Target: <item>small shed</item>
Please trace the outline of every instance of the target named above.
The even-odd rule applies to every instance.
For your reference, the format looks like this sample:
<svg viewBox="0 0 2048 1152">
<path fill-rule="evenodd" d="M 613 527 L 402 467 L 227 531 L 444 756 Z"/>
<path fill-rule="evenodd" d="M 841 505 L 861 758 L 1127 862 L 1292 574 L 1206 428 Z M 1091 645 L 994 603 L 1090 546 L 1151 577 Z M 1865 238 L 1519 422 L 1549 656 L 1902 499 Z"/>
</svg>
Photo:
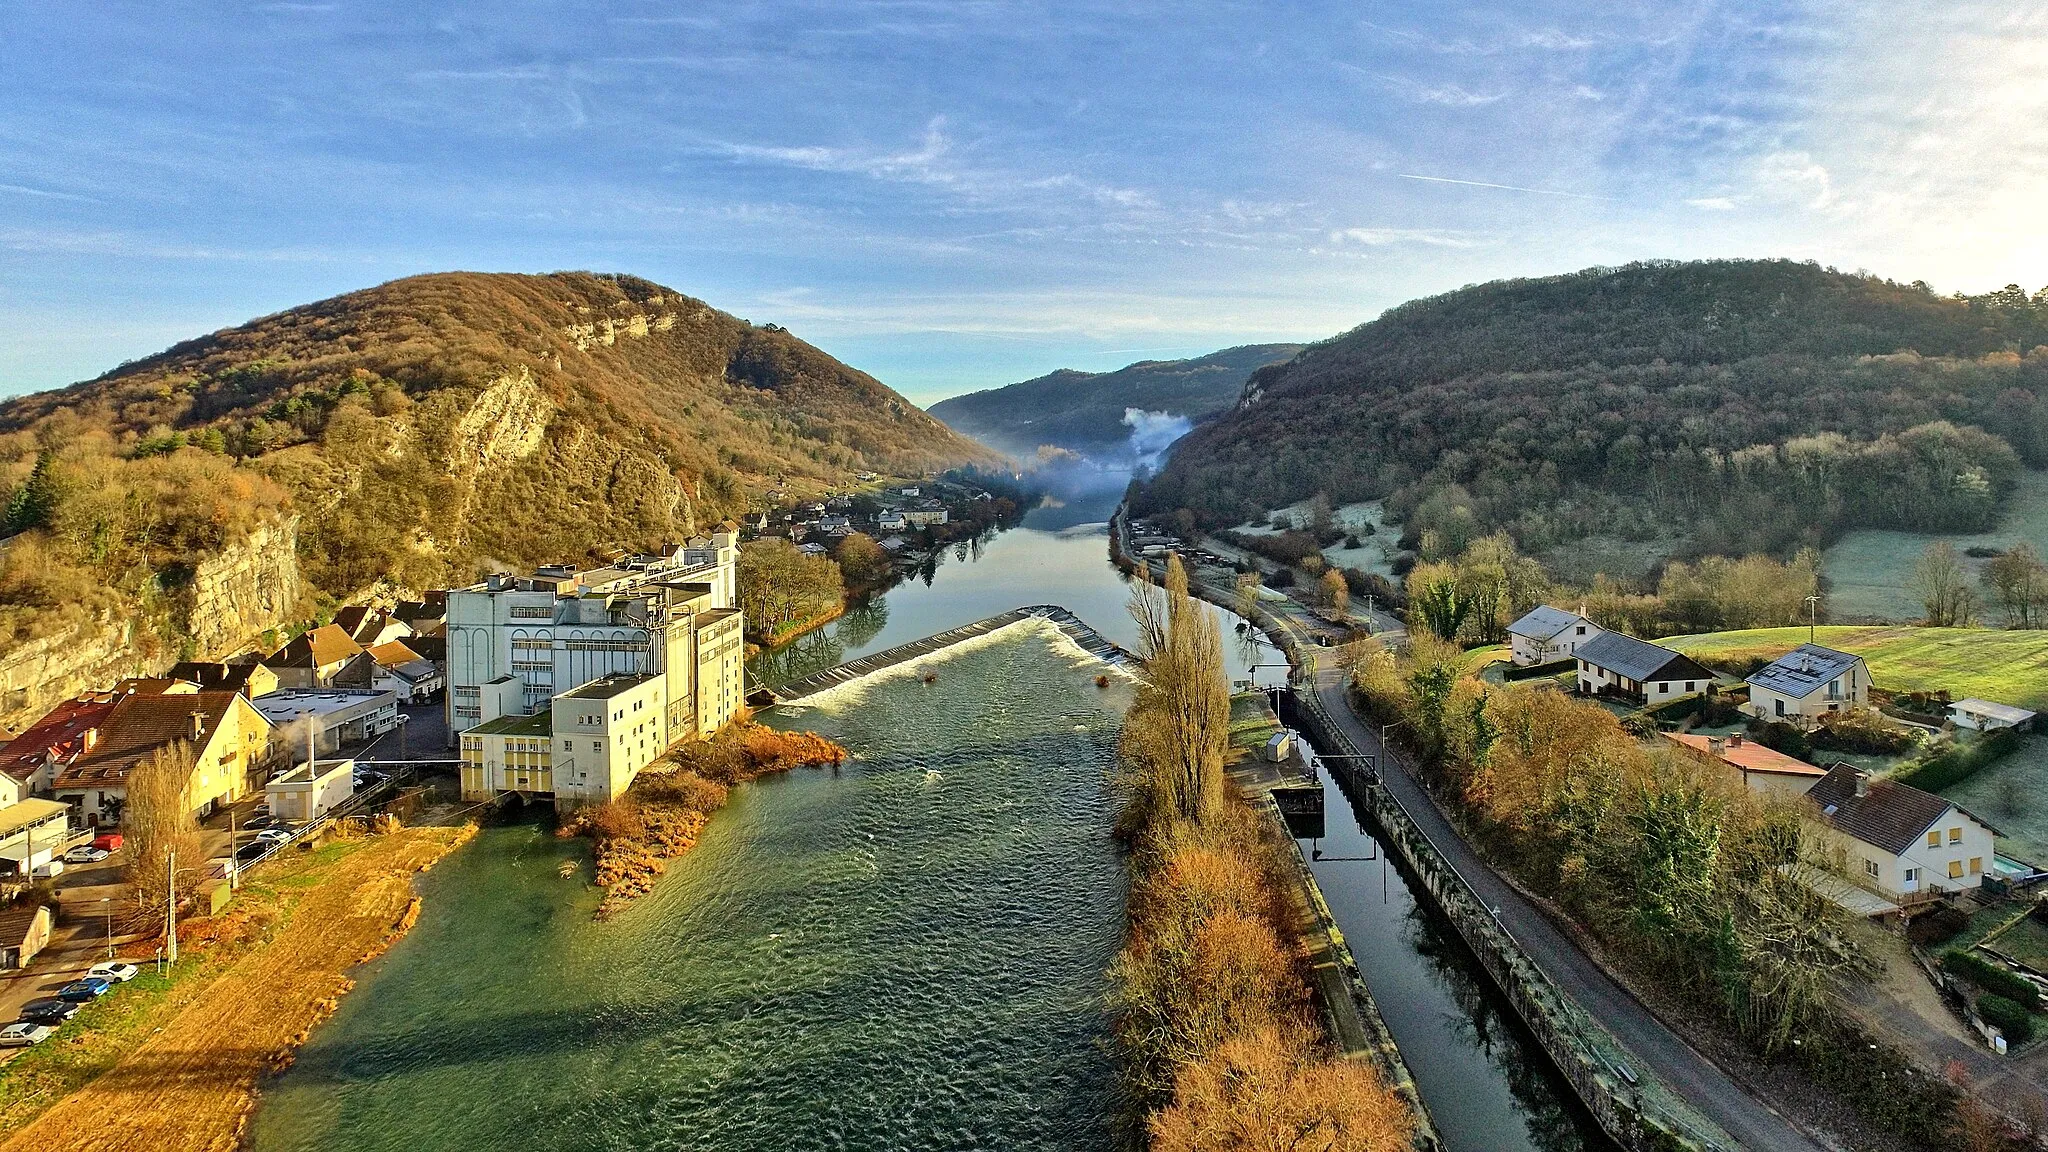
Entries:
<svg viewBox="0 0 2048 1152">
<path fill-rule="evenodd" d="M 48 906 L 24 902 L 17 902 L 0 909 L 0 969 L 13 970 L 24 967 L 48 944 L 54 919 Z"/>
<path fill-rule="evenodd" d="M 2037 717 L 2035 712 L 2013 706 L 1977 698 L 1967 698 L 1951 703 L 1948 708 L 1948 718 L 1959 727 L 1988 731 L 2005 728 L 2028 730 Z"/>
<path fill-rule="evenodd" d="M 1291 732 L 1283 731 L 1271 737 L 1264 746 L 1264 756 L 1267 761 L 1275 763 L 1285 762 L 1291 757 L 1294 747 L 1294 738 Z"/>
<path fill-rule="evenodd" d="M 355 762 L 351 759 L 308 761 L 271 780 L 266 786 L 266 798 L 276 818 L 298 823 L 310 822 L 353 795 Z"/>
</svg>

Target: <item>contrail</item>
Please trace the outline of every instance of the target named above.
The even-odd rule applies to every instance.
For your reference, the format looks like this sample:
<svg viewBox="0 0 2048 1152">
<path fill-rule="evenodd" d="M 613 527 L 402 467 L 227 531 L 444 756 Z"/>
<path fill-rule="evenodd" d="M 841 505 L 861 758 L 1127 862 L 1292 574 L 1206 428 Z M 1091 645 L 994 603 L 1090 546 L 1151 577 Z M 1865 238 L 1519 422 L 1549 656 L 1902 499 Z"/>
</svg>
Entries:
<svg viewBox="0 0 2048 1152">
<path fill-rule="evenodd" d="M 1572 198 L 1599 200 L 1611 200 L 1615 198 L 1589 194 L 1547 189 L 1543 189 L 1469 180 L 1410 174 L 1396 174 L 1401 178 L 1419 181 L 1469 186 Z"/>
</svg>

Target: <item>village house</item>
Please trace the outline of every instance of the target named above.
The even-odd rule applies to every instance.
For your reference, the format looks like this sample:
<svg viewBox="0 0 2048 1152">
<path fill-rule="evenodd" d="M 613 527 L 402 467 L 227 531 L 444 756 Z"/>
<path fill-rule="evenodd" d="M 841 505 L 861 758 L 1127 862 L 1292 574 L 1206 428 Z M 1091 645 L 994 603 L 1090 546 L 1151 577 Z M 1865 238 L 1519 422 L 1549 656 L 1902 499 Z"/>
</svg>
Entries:
<svg viewBox="0 0 2048 1152">
<path fill-rule="evenodd" d="M 186 744 L 194 759 L 187 800 L 196 814 L 203 816 L 244 796 L 270 737 L 270 724 L 250 701 L 236 692 L 203 691 L 183 694 L 134 694 L 120 697 L 98 724 L 99 734 L 91 749 L 57 771 L 51 787 L 56 799 L 79 809 L 90 823 L 117 824 L 133 768 L 157 752 Z"/>
<path fill-rule="evenodd" d="M 25 899 L 0 907 L 0 969 L 17 970 L 26 967 L 48 943 L 51 935 L 53 920 L 49 906 Z"/>
<path fill-rule="evenodd" d="M 1574 657 L 1580 645 L 1601 634 L 1603 630 L 1581 614 L 1569 612 L 1543 604 L 1532 610 L 1507 627 L 1512 661 L 1516 666 L 1527 667 Z"/>
<path fill-rule="evenodd" d="M 901 514 L 906 527 L 921 527 L 943 525 L 948 522 L 948 513 L 942 506 L 922 506 L 904 510 Z"/>
<path fill-rule="evenodd" d="M 361 605 L 349 605 L 337 610 L 332 624 L 344 631 L 358 644 L 366 649 L 411 636 L 413 630 L 408 624 L 383 610 Z"/>
<path fill-rule="evenodd" d="M 1619 698 L 1638 704 L 1652 704 L 1705 690 L 1713 679 L 1713 673 L 1685 655 L 1617 632 L 1605 631 L 1577 647 L 1578 687 L 1580 694 Z"/>
<path fill-rule="evenodd" d="M 896 509 L 888 509 L 883 511 L 877 516 L 876 523 L 878 530 L 885 532 L 900 532 L 906 528 L 907 522 L 903 512 Z"/>
<path fill-rule="evenodd" d="M 435 662 L 420 655 L 405 641 L 395 640 L 369 647 L 367 651 L 377 666 L 371 686 L 373 690 L 393 693 L 400 703 L 408 704 L 424 702 L 435 698 L 443 687 L 444 679 L 440 668 Z"/>
<path fill-rule="evenodd" d="M 1958 727 L 1986 731 L 2008 728 L 2027 730 L 2034 722 L 2036 715 L 2033 711 L 1977 698 L 1967 698 L 1950 704 L 1947 710 L 1947 718 Z"/>
<path fill-rule="evenodd" d="M 1741 733 L 1718 736 L 1689 733 L 1664 733 L 1665 737 L 1694 757 L 1719 767 L 1729 777 L 1751 792 L 1773 795 L 1804 795 L 1826 774 L 1826 770 L 1750 740 Z"/>
<path fill-rule="evenodd" d="M 281 686 L 296 688 L 323 688 L 338 685 L 368 688 L 374 676 L 374 662 L 345 630 L 333 623 L 305 632 L 262 661 L 273 670 Z"/>
<path fill-rule="evenodd" d="M 226 663 L 186 661 L 175 664 L 167 675 L 196 684 L 200 690 L 235 691 L 246 697 L 262 696 L 279 688 L 277 675 L 260 662 Z"/>
<path fill-rule="evenodd" d="M 1806 792 L 1830 847 L 1842 853 L 1846 872 L 1854 883 L 1896 905 L 1977 886 L 1995 863 L 1993 828 L 1945 798 L 1890 780 L 1875 780 L 1850 764 L 1837 764 Z M 1858 908 L 1870 915 L 1895 908 Z"/>
<path fill-rule="evenodd" d="M 444 623 L 446 607 L 445 591 L 434 590 L 424 593 L 420 601 L 401 601 L 392 609 L 392 615 L 407 626 L 415 636 L 440 634 Z"/>
<path fill-rule="evenodd" d="M 48 794 L 56 773 L 97 747 L 102 735 L 102 723 L 120 697 L 110 692 L 84 694 L 56 706 L 34 724 L 0 748 L 0 804 L 13 804 L 34 795 Z"/>
<path fill-rule="evenodd" d="M 1810 643 L 1803 644 L 1750 676 L 1746 681 L 1751 695 L 1747 712 L 1760 718 L 1807 726 L 1824 714 L 1867 706 L 1870 678 L 1863 658 Z"/>
</svg>

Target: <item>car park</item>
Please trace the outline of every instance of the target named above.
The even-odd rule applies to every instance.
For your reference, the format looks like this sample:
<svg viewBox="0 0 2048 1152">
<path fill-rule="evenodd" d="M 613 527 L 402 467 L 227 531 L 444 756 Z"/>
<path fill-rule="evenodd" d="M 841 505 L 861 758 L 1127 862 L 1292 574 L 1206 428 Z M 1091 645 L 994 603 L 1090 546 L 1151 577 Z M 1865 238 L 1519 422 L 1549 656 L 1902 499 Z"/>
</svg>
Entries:
<svg viewBox="0 0 2048 1152">
<path fill-rule="evenodd" d="M 271 827 L 276 822 L 273 816 L 266 814 L 253 814 L 241 822 L 240 827 L 245 830 L 255 831 Z"/>
<path fill-rule="evenodd" d="M 0 1027 L 0 1048 L 32 1046 L 46 1039 L 56 1031 L 51 1025 L 22 1020 Z"/>
<path fill-rule="evenodd" d="M 81 845 L 65 852 L 62 859 L 68 864 L 94 864 L 109 859 L 111 851 L 87 845 Z"/>
<path fill-rule="evenodd" d="M 30 1001 L 23 1006 L 19 1014 L 20 1020 L 54 1026 L 68 1020 L 77 1014 L 81 1007 L 79 1003 L 53 997 L 42 997 Z"/>
<path fill-rule="evenodd" d="M 112 987 L 112 982 L 102 977 L 87 976 L 67 984 L 56 993 L 58 999 L 79 1003 L 90 1002 L 107 993 Z"/>
<path fill-rule="evenodd" d="M 139 973 L 139 968 L 134 964 L 123 961 L 106 961 L 92 966 L 87 972 L 87 976 L 106 980 L 115 983 L 124 983 L 136 977 Z"/>
</svg>

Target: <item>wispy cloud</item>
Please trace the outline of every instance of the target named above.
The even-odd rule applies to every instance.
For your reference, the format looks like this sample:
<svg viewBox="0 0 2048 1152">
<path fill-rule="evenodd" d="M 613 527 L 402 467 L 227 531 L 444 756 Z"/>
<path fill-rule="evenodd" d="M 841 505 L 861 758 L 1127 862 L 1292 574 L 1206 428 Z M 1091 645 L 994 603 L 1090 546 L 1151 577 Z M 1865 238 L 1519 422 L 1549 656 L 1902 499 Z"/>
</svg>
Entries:
<svg viewBox="0 0 2048 1152">
<path fill-rule="evenodd" d="M 1353 227 L 1331 231 L 1329 238 L 1332 243 L 1353 243 L 1376 247 L 1410 244 L 1449 248 L 1475 248 L 1489 242 L 1486 237 L 1471 233 L 1431 229 Z"/>
<path fill-rule="evenodd" d="M 1440 184 L 1456 185 L 1586 200 L 1608 200 L 1613 198 L 1598 195 L 1554 189 L 1547 189 L 1473 180 L 1404 173 L 1396 173 L 1402 179 Z"/>
<path fill-rule="evenodd" d="M 102 203 L 97 199 L 84 195 L 9 183 L 0 183 L 0 193 L 4 193 L 46 199 L 91 203 Z"/>
</svg>

